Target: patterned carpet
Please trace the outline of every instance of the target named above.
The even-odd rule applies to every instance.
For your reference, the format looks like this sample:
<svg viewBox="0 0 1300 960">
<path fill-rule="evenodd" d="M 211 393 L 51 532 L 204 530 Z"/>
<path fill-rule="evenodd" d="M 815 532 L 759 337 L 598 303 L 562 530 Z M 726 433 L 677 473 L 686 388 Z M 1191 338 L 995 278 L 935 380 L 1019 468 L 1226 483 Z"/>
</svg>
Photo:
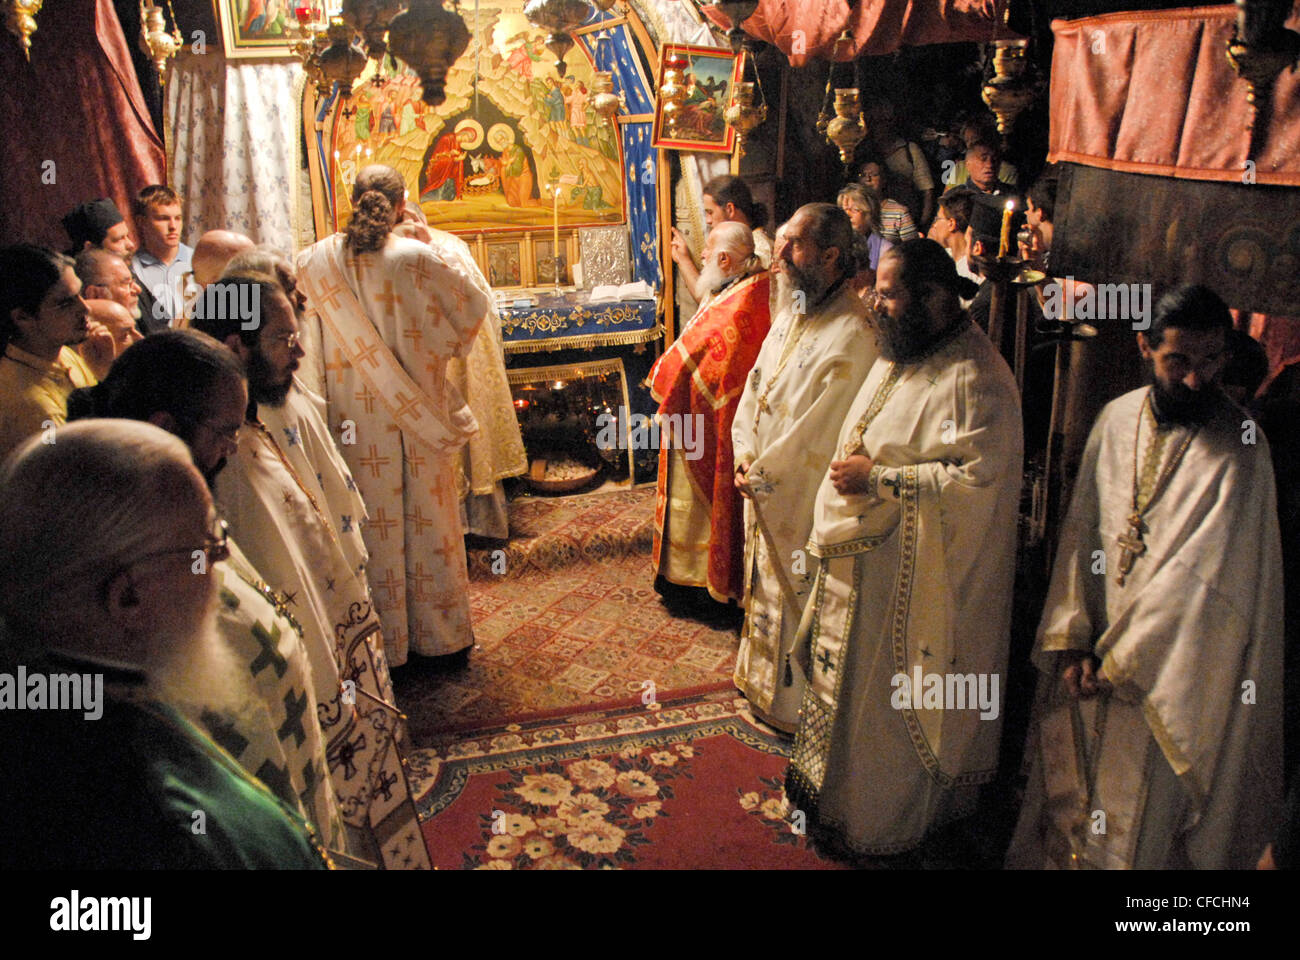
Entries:
<svg viewBox="0 0 1300 960">
<path fill-rule="evenodd" d="M 394 673 L 397 701 L 409 718 L 409 729 L 416 746 L 441 747 L 467 729 L 584 709 L 605 709 L 709 690 L 730 690 L 738 631 L 670 615 L 652 588 L 650 558 L 654 502 L 653 486 L 626 491 L 573 497 L 519 499 L 510 504 L 510 543 L 469 551 L 471 601 L 477 644 L 465 669 L 443 672 L 417 660 Z"/>
<path fill-rule="evenodd" d="M 781 785 L 787 761 L 787 744 L 751 716 L 744 701 L 732 689 L 618 710 L 588 712 L 557 719 L 508 724 L 449 745 L 443 750 L 416 750 L 410 768 L 425 836 L 435 867 L 446 869 L 844 869 L 844 863 L 827 858 L 802 834 L 797 816 L 787 809 Z"/>
</svg>

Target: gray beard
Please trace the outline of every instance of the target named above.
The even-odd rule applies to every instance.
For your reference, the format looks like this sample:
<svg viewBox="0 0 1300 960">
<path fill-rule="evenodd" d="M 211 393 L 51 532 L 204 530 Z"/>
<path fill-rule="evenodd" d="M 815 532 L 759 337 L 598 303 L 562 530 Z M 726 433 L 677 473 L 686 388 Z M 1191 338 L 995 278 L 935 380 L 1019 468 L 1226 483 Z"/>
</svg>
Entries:
<svg viewBox="0 0 1300 960">
<path fill-rule="evenodd" d="M 805 297 L 805 306 L 810 314 L 830 287 L 830 283 L 826 278 L 811 270 L 802 270 L 793 264 L 788 262 L 783 264 L 783 276 L 788 275 L 789 281 L 792 286 L 792 292 L 802 290 Z"/>
</svg>

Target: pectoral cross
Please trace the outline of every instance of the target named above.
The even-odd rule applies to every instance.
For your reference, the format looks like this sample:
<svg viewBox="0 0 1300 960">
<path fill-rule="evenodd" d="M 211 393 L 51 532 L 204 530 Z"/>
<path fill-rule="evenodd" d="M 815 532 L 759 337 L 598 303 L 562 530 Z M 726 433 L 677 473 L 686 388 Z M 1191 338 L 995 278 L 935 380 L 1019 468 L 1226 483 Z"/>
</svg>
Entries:
<svg viewBox="0 0 1300 960">
<path fill-rule="evenodd" d="M 1143 540 L 1143 523 L 1140 515 L 1135 513 L 1129 519 L 1129 530 L 1117 538 L 1117 542 L 1121 549 L 1121 553 L 1118 565 L 1119 570 L 1117 580 L 1118 584 L 1124 586 L 1127 575 L 1131 572 L 1135 560 L 1146 552 L 1146 546 Z"/>
</svg>

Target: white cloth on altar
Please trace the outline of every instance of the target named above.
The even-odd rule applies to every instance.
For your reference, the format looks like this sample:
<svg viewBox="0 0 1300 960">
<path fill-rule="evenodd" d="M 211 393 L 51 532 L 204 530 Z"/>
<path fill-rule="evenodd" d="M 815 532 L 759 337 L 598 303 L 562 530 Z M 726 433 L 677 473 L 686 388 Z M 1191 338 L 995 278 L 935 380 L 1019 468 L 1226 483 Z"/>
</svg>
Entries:
<svg viewBox="0 0 1300 960">
<path fill-rule="evenodd" d="M 835 440 L 849 407 L 880 350 L 863 301 L 846 284 L 804 317 L 787 311 L 776 318 L 751 371 L 733 423 L 732 434 L 735 463 L 751 462 L 747 476 L 754 496 L 745 502 L 745 618 L 734 678 L 737 685 L 754 706 L 778 725 L 793 730 L 803 690 L 803 673 L 789 655 L 815 564 L 804 550 L 812 523 L 815 492 L 832 458 Z M 787 362 L 780 366 L 788 339 L 791 345 Z M 767 409 L 759 409 L 762 396 Z"/>
<path fill-rule="evenodd" d="M 839 494 L 827 474 L 819 484 L 809 548 L 820 558 L 812 595 L 800 625 L 796 650 L 808 659 L 809 681 L 792 758 L 792 801 L 802 787 L 813 795 L 817 821 L 840 832 L 844 845 L 860 853 L 891 854 L 915 847 L 938 821 L 968 812 L 974 793 L 963 789 L 992 778 L 996 770 L 1008 649 L 1022 466 L 1022 427 L 1017 387 L 1008 367 L 981 331 L 965 321 L 962 331 L 921 361 L 905 365 L 878 359 L 849 411 L 837 441 L 836 458 L 863 452 L 874 460 L 871 493 Z M 951 702 L 923 696 L 930 675 L 954 692 Z"/>
<path fill-rule="evenodd" d="M 429 656 L 453 653 L 473 645 L 467 567 L 455 477 L 459 448 L 478 428 L 472 413 L 446 374 L 448 359 L 468 355 L 492 298 L 461 268 L 425 243 L 392 235 L 381 250 L 357 256 L 346 247 L 344 234 L 336 234 L 298 253 L 298 275 L 310 309 L 319 311 L 327 404 L 334 429 L 349 424 L 356 442 L 341 447 L 370 515 L 363 532 L 371 557 L 368 570 L 392 665 L 405 664 L 410 649 Z M 364 343 L 339 341 L 335 325 L 348 322 Z M 357 369 L 350 356 L 376 368 Z M 388 366 L 374 358 L 386 350 Z"/>
<path fill-rule="evenodd" d="M 1172 426 L 1154 460 L 1150 454 L 1155 422 L 1145 408 L 1149 388 L 1141 388 L 1107 404 L 1090 434 L 1065 525 L 1033 657 L 1041 672 L 1040 703 L 1027 751 L 1034 768 L 1007 864 L 1036 869 L 1050 864 L 1116 867 L 1184 865 L 1212 869 L 1251 867 L 1268 841 L 1280 815 L 1283 612 L 1280 544 L 1268 443 L 1243 411 L 1219 396 L 1213 418 L 1196 433 L 1165 491 L 1143 517 L 1145 548 L 1120 586 L 1118 538 L 1129 530 L 1137 452 L 1144 505 L 1155 478 L 1188 434 L 1188 427 Z M 1091 651 L 1101 659 L 1100 673 L 1114 685 L 1100 742 L 1089 726 L 1084 745 L 1090 758 L 1101 752 L 1091 798 L 1084 775 L 1072 775 L 1075 761 L 1067 723 L 1053 724 L 1066 702 L 1057 688 L 1059 650 Z M 1106 804 L 1107 828 L 1103 834 L 1088 828 L 1097 801 Z M 1153 810 L 1176 801 L 1185 815 L 1155 820 Z M 1156 791 L 1168 771 L 1178 786 Z M 1129 749 L 1114 749 L 1118 737 L 1128 737 Z"/>
</svg>

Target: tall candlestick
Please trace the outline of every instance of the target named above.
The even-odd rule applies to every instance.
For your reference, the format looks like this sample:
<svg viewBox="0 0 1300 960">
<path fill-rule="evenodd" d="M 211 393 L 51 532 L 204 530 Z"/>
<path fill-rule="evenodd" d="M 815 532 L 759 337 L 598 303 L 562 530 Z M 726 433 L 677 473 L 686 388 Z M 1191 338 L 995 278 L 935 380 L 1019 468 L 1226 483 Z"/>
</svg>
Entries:
<svg viewBox="0 0 1300 960">
<path fill-rule="evenodd" d="M 1008 200 L 1005 205 L 1001 228 L 1000 242 L 998 255 L 998 259 L 1004 258 L 1008 255 L 1010 247 L 1012 221 L 1014 210 L 1014 200 Z"/>
<path fill-rule="evenodd" d="M 555 283 L 557 289 L 560 285 L 558 215 L 558 202 L 560 194 L 560 188 L 558 182 L 554 188 L 554 203 L 553 207 L 554 211 L 553 228 L 553 267 Z"/>
</svg>

